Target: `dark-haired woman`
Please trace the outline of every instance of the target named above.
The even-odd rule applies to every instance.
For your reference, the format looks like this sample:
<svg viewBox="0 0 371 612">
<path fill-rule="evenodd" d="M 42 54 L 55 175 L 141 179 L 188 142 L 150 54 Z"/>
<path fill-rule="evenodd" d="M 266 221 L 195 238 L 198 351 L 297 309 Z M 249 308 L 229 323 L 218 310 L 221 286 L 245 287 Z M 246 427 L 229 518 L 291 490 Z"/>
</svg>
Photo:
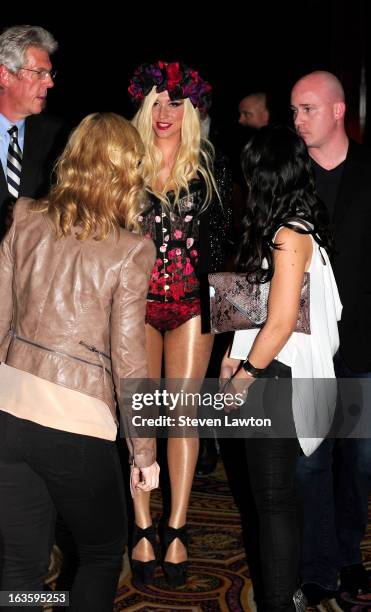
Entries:
<svg viewBox="0 0 371 612">
<path fill-rule="evenodd" d="M 291 437 L 256 437 L 246 441 L 248 469 L 259 518 L 261 568 L 263 580 L 263 600 L 259 609 L 265 612 L 294 610 L 300 604 L 293 597 L 296 590 L 299 552 L 299 523 L 294 481 L 297 460 L 301 448 L 309 455 L 321 441 L 320 434 L 316 439 L 296 438 L 294 424 L 297 431 L 302 419 L 313 420 L 314 396 L 304 393 L 299 379 L 334 379 L 333 357 L 339 344 L 337 325 L 341 312 L 341 305 L 327 252 L 330 248 L 331 241 L 324 210 L 316 195 L 309 158 L 304 141 L 288 127 L 264 127 L 255 135 L 243 152 L 242 161 L 244 174 L 248 184 L 248 197 L 243 238 L 236 263 L 240 272 L 245 272 L 248 280 L 261 283 L 270 282 L 267 318 L 263 328 L 236 332 L 232 345 L 222 364 L 221 379 L 232 377 L 247 389 L 259 378 L 293 378 L 287 402 L 267 406 L 273 416 L 290 424 L 294 433 Z M 298 320 L 301 292 L 305 272 L 310 272 L 310 335 L 294 331 Z M 324 392 L 317 397 L 317 401 L 333 402 L 325 384 Z M 256 391 L 256 385 L 249 390 L 246 407 Z"/>
</svg>

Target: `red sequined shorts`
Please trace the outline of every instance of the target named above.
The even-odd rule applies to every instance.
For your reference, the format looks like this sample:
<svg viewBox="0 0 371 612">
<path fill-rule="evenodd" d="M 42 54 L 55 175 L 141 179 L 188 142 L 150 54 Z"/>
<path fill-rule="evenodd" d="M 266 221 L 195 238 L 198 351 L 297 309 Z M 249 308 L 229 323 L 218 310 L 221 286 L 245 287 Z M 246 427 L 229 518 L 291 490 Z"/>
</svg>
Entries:
<svg viewBox="0 0 371 612">
<path fill-rule="evenodd" d="M 147 301 L 146 312 L 146 318 L 145 322 L 149 324 L 156 329 L 161 332 L 169 331 L 178 327 L 187 321 L 201 314 L 200 298 L 190 298 L 177 302 L 169 302 Z"/>
</svg>

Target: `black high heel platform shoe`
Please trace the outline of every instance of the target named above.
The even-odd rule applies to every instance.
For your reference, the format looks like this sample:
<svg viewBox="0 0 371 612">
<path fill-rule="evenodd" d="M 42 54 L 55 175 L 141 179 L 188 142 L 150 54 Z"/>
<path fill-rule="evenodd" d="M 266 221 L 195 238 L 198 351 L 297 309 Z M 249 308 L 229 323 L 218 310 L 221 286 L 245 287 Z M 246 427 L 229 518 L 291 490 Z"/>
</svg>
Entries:
<svg viewBox="0 0 371 612">
<path fill-rule="evenodd" d="M 177 530 L 167 524 L 162 526 L 161 533 L 162 559 L 163 558 L 162 565 L 166 581 L 170 587 L 179 587 L 185 585 L 187 578 L 188 560 L 178 563 L 169 562 L 164 560 L 168 549 L 174 539 L 179 538 L 179 539 L 187 550 L 188 541 L 187 524 Z"/>
<path fill-rule="evenodd" d="M 149 585 L 153 584 L 156 565 L 156 559 L 145 561 L 136 560 L 132 558 L 131 561 L 131 566 L 133 578 L 133 581 L 142 584 Z M 148 528 L 143 529 L 134 524 L 132 543 L 132 550 L 142 538 L 146 538 L 150 542 L 155 554 L 156 538 L 156 533 L 154 525 L 152 523 Z"/>
</svg>

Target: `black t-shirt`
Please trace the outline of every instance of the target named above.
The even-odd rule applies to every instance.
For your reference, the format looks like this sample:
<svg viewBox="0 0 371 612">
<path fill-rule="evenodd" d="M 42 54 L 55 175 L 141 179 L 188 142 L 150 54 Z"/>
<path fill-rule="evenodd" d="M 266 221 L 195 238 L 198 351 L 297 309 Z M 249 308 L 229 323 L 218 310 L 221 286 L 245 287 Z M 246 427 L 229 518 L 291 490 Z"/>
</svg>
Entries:
<svg viewBox="0 0 371 612">
<path fill-rule="evenodd" d="M 325 169 L 312 159 L 312 165 L 314 170 L 317 192 L 327 209 L 330 221 L 332 220 L 334 215 L 335 205 L 337 199 L 339 187 L 342 176 L 345 161 L 344 161 L 334 168 L 330 170 Z"/>
</svg>

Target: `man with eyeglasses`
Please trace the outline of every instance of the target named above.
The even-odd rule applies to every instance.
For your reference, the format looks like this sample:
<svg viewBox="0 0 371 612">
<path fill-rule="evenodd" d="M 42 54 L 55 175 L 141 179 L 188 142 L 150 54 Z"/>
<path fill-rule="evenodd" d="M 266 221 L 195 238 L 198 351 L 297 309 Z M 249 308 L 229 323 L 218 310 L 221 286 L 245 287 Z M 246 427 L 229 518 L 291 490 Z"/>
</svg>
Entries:
<svg viewBox="0 0 371 612">
<path fill-rule="evenodd" d="M 65 142 L 67 134 L 64 123 L 57 118 L 41 114 L 46 102 L 48 89 L 54 86 L 55 72 L 50 61 L 50 56 L 57 48 L 57 43 L 51 34 L 41 27 L 24 25 L 7 28 L 0 36 L 0 217 L 0 241 L 9 225 L 9 213 L 15 200 L 20 196 L 39 197 L 47 193 L 50 183 L 50 178 L 53 164 Z"/>
</svg>

